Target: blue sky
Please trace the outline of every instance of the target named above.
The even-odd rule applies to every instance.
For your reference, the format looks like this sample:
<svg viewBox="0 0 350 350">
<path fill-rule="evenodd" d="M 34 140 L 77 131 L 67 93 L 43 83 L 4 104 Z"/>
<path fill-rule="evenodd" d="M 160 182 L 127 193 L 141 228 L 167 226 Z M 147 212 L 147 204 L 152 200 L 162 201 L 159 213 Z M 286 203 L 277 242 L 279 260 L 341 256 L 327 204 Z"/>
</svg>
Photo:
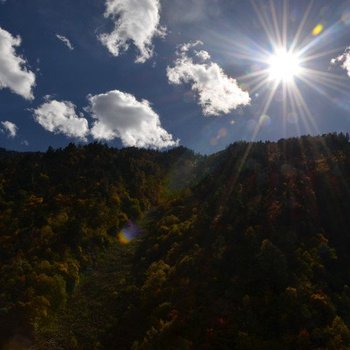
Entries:
<svg viewBox="0 0 350 350">
<path fill-rule="evenodd" d="M 238 140 L 274 140 L 291 136 L 339 131 L 349 132 L 350 126 L 350 55 L 346 48 L 350 45 L 350 1 L 315 1 L 310 8 L 310 1 L 219 0 L 7 0 L 0 2 L 0 147 L 18 150 L 46 150 L 48 146 L 63 147 L 70 142 L 85 143 L 97 140 L 117 147 L 128 146 L 164 148 L 180 144 L 202 153 L 215 152 Z M 302 70 L 293 72 L 293 82 L 271 78 L 271 57 L 280 49 L 291 52 L 291 59 L 297 58 Z M 282 64 L 282 71 L 289 69 L 288 64 Z M 295 40 L 300 27 L 299 41 Z M 287 30 L 283 40 L 284 26 Z"/>
</svg>

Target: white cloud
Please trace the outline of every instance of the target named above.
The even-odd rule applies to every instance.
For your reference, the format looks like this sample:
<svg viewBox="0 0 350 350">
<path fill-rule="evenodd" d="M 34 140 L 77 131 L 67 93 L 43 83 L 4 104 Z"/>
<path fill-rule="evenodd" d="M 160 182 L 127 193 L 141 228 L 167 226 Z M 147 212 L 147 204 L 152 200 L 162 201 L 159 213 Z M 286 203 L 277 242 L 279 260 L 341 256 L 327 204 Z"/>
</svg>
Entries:
<svg viewBox="0 0 350 350">
<path fill-rule="evenodd" d="M 195 55 L 202 60 L 205 61 L 209 60 L 211 58 L 210 54 L 206 51 L 205 50 L 201 50 L 199 51 L 195 51 Z"/>
<path fill-rule="evenodd" d="M 138 101 L 133 95 L 116 90 L 93 96 L 89 94 L 88 98 L 90 105 L 84 110 L 89 113 L 94 120 L 92 128 L 89 129 L 88 121 L 84 118 L 82 114 L 77 115 L 76 111 L 76 107 L 72 102 L 64 101 L 50 100 L 50 96 L 46 96 L 44 103 L 33 111 L 34 119 L 43 127 L 50 132 L 63 134 L 69 137 L 74 137 L 86 140 L 89 135 L 98 140 L 105 140 L 109 141 L 119 137 L 124 146 L 130 146 L 150 148 L 156 149 L 178 145 L 179 141 L 173 139 L 172 135 L 162 128 L 159 117 L 146 100 Z"/>
<path fill-rule="evenodd" d="M 69 39 L 66 37 L 62 35 L 56 34 L 56 37 L 66 45 L 70 50 L 74 50 L 74 48 Z"/>
<path fill-rule="evenodd" d="M 198 42 L 185 44 L 180 47 L 177 52 L 177 58 L 173 67 L 167 67 L 167 76 L 170 83 L 178 85 L 184 83 L 190 84 L 193 91 L 197 92 L 200 106 L 201 105 L 203 113 L 207 116 L 211 115 L 215 116 L 228 113 L 233 110 L 242 105 L 247 105 L 251 102 L 248 92 L 243 91 L 238 85 L 236 80 L 226 75 L 222 69 L 218 64 L 211 61 L 209 53 L 203 50 L 199 51 L 194 50 L 193 57 L 190 57 L 190 52 L 195 46 L 203 44 L 199 40 Z M 199 59 L 200 63 L 195 61 Z"/>
<path fill-rule="evenodd" d="M 4 133 L 5 131 L 8 135 L 10 137 L 14 138 L 16 136 L 18 129 L 18 127 L 13 123 L 9 121 L 1 121 L 2 129 Z"/>
<path fill-rule="evenodd" d="M 89 132 L 89 129 L 87 120 L 81 116 L 76 115 L 75 105 L 68 101 L 62 101 L 52 100 L 44 103 L 33 111 L 35 120 L 44 128 L 50 132 L 63 134 L 69 137 L 73 137 L 85 140 Z"/>
<path fill-rule="evenodd" d="M 131 41 L 135 45 L 139 52 L 135 62 L 139 63 L 143 63 L 153 55 L 153 48 L 152 39 L 157 36 L 163 37 L 165 34 L 165 29 L 159 25 L 160 17 L 160 0 L 106 0 L 106 10 L 104 14 L 105 18 L 110 17 L 114 20 L 114 30 L 110 33 L 104 33 L 99 36 L 99 39 L 114 56 L 118 56 L 120 52 L 128 49 Z"/>
<path fill-rule="evenodd" d="M 195 48 L 196 46 L 200 46 L 205 44 L 202 41 L 198 40 L 197 41 L 186 43 L 179 46 L 178 49 L 176 53 L 180 56 L 182 54 L 186 53 L 191 49 Z"/>
<path fill-rule="evenodd" d="M 331 61 L 331 64 L 341 64 L 341 67 L 345 70 L 346 70 L 349 77 L 350 77 L 350 47 L 344 51 L 344 53 L 335 58 L 334 57 Z"/>
<path fill-rule="evenodd" d="M 8 32 L 0 27 L 0 88 L 8 88 L 15 93 L 29 100 L 34 98 L 32 91 L 32 89 L 35 85 L 35 74 L 27 69 L 25 59 L 20 56 L 16 55 L 15 48 L 21 45 L 21 38 L 18 36 L 14 37 Z"/>
<path fill-rule="evenodd" d="M 130 146 L 152 148 L 160 148 L 173 146 L 178 144 L 168 132 L 162 128 L 159 117 L 146 100 L 138 101 L 133 95 L 116 90 L 93 96 L 89 96 L 90 108 L 89 110 L 95 120 L 91 133 L 94 138 L 100 140 L 111 140 L 115 138 L 120 138 L 124 146 Z"/>
</svg>

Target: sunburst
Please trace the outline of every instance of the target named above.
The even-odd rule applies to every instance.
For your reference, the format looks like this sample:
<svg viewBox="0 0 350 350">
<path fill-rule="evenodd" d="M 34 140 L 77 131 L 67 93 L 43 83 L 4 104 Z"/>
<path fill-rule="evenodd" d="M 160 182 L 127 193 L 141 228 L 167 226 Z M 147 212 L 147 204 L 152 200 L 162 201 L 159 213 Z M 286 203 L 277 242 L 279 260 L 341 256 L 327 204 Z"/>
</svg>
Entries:
<svg viewBox="0 0 350 350">
<path fill-rule="evenodd" d="M 328 44 L 333 43 L 335 34 L 344 28 L 341 20 L 326 28 L 322 23 L 315 23 L 315 16 L 310 13 L 321 9 L 315 9 L 317 3 L 311 0 L 308 7 L 293 32 L 289 25 L 292 20 L 294 29 L 297 18 L 292 19 L 291 13 L 288 8 L 288 0 L 251 0 L 260 24 L 259 31 L 262 27 L 268 41 L 264 42 L 259 34 L 259 41 L 240 32 L 231 37 L 224 33 L 229 33 L 232 27 L 223 25 L 222 30 L 211 33 L 211 45 L 221 52 L 223 58 L 228 57 L 230 61 L 239 61 L 250 70 L 244 74 L 235 78 L 241 85 L 250 94 L 255 113 L 259 116 L 258 121 L 254 120 L 251 141 L 256 141 L 260 129 L 270 124 L 271 120 L 269 113 L 276 112 L 278 105 L 272 101 L 280 103 L 283 129 L 283 136 L 287 136 L 288 119 L 293 119 L 293 125 L 298 133 L 320 134 L 317 121 L 310 110 L 307 98 L 306 89 L 313 90 L 332 100 L 331 90 L 342 92 L 348 89 L 347 78 L 329 71 L 330 66 L 326 62 L 337 56 L 344 51 L 344 47 L 327 50 Z M 237 183 L 242 170 L 250 154 L 255 142 L 248 142 L 242 156 L 238 159 L 237 166 L 230 179 L 229 188 L 222 196 L 218 214 L 220 215 Z M 275 3 L 283 5 L 276 9 Z M 327 146 L 323 145 L 324 149 L 328 154 Z"/>
<path fill-rule="evenodd" d="M 301 76 L 303 71 L 300 58 L 297 52 L 288 51 L 283 48 L 277 50 L 270 56 L 268 60 L 269 70 L 269 79 L 278 83 L 288 84 L 296 78 Z"/>
<path fill-rule="evenodd" d="M 265 96 L 260 112 L 261 116 L 268 114 L 271 105 L 277 92 L 281 95 L 282 115 L 285 125 L 289 115 L 293 114 L 298 116 L 296 128 L 300 131 L 302 122 L 304 129 L 311 133 L 319 133 L 319 129 L 300 88 L 301 84 L 317 91 L 328 97 L 324 92 L 325 89 L 341 90 L 346 88 L 345 77 L 330 73 L 327 66 L 322 71 L 313 68 L 313 64 L 319 59 L 342 50 L 342 48 L 336 48 L 332 50 L 324 50 L 323 43 L 328 41 L 334 28 L 330 27 L 326 31 L 321 23 L 312 23 L 308 20 L 314 4 L 311 2 L 294 34 L 289 32 L 288 24 L 290 15 L 288 7 L 288 1 L 283 1 L 283 5 L 279 12 L 272 0 L 264 2 L 252 0 L 252 4 L 254 8 L 260 24 L 264 31 L 268 40 L 268 49 L 250 39 L 248 45 L 239 44 L 236 48 L 234 54 L 238 57 L 254 63 L 259 67 L 236 79 L 245 85 L 251 96 L 258 92 Z M 257 123 L 251 139 L 256 139 L 262 123 Z"/>
</svg>

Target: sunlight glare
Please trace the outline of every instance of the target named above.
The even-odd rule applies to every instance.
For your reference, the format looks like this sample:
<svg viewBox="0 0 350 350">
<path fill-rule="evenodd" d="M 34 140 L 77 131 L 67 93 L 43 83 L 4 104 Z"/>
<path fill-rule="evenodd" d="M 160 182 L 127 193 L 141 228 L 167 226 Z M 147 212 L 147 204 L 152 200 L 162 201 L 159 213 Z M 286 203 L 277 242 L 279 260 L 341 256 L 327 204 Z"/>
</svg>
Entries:
<svg viewBox="0 0 350 350">
<path fill-rule="evenodd" d="M 286 83 L 292 82 L 301 72 L 300 60 L 297 54 L 293 52 L 282 49 L 278 49 L 274 54 L 269 57 L 268 62 L 269 67 L 268 71 L 269 75 L 269 79 L 274 81 L 277 83 L 281 82 Z"/>
</svg>

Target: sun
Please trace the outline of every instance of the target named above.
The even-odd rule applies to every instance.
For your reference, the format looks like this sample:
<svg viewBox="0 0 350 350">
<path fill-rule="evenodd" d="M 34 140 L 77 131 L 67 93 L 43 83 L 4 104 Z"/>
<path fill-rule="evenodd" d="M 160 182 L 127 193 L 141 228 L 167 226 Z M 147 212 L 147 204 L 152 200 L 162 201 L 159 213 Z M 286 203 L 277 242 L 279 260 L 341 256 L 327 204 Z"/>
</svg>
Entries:
<svg viewBox="0 0 350 350">
<path fill-rule="evenodd" d="M 294 78 L 298 77 L 302 74 L 302 70 L 301 61 L 298 53 L 293 52 L 282 48 L 276 50 L 272 55 L 268 57 L 267 61 L 268 67 L 268 79 L 277 83 L 281 83 L 285 84 L 293 82 Z"/>
<path fill-rule="evenodd" d="M 333 34 L 340 29 L 338 22 L 328 26 L 327 31 L 322 23 L 315 24 L 315 20 L 311 14 L 316 2 L 310 1 L 304 12 L 304 16 L 296 23 L 291 12 L 288 0 L 272 0 L 266 1 L 250 0 L 258 19 L 257 24 L 262 32 L 258 41 L 248 36 L 241 41 L 225 41 L 225 48 L 229 47 L 230 56 L 243 61 L 246 69 L 242 75 L 235 79 L 245 86 L 252 100 L 256 101 L 255 107 L 256 123 L 252 130 L 251 140 L 255 141 L 261 129 L 268 127 L 270 123 L 260 122 L 272 117 L 268 115 L 272 113 L 282 120 L 283 133 L 287 137 L 290 126 L 299 134 L 306 131 L 310 134 L 321 134 L 316 119 L 309 108 L 315 105 L 306 99 L 311 97 L 310 91 L 312 90 L 333 101 L 333 93 L 335 92 L 343 94 L 349 88 L 343 77 L 331 72 L 329 65 L 330 58 L 339 54 L 340 48 L 329 48 L 333 40 Z M 267 41 L 262 40 L 264 35 Z M 331 89 L 332 94 L 328 94 Z"/>
</svg>

